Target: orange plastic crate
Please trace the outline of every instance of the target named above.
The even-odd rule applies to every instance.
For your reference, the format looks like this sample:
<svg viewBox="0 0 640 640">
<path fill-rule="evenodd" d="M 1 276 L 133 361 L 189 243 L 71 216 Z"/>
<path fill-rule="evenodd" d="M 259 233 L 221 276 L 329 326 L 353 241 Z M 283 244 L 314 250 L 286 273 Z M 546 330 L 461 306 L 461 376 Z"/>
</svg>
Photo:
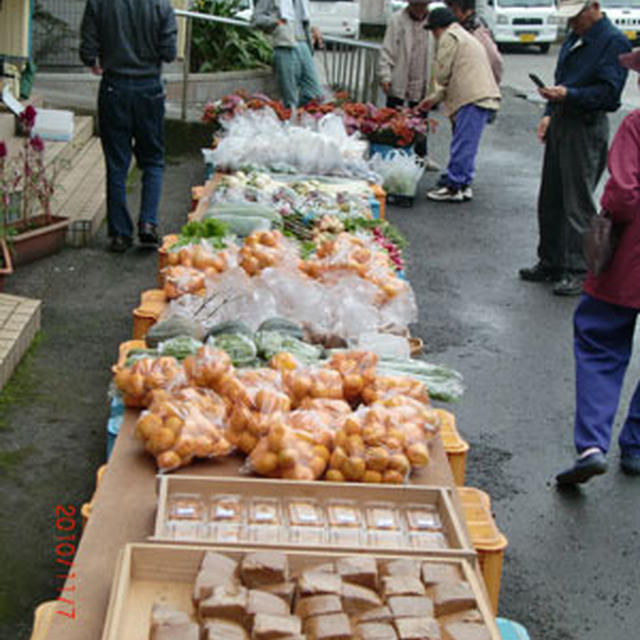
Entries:
<svg viewBox="0 0 640 640">
<path fill-rule="evenodd" d="M 459 496 L 462 504 L 462 508 L 474 547 L 477 551 L 480 565 L 491 604 L 496 615 L 498 611 L 501 577 L 504 553 L 509 541 L 499 530 L 495 523 L 491 510 L 491 503 L 488 494 L 478 489 L 469 487 L 458 487 Z"/>
<path fill-rule="evenodd" d="M 374 196 L 378 200 L 379 206 L 379 218 L 383 220 L 385 219 L 386 207 L 386 192 L 381 185 L 376 184 L 372 184 L 370 188 Z"/>
<path fill-rule="evenodd" d="M 58 604 L 58 600 L 52 600 L 50 601 L 45 601 L 38 605 L 34 611 L 34 622 L 30 638 L 30 640 L 44 640 L 48 633 L 53 616 L 57 608 Z"/>
<path fill-rule="evenodd" d="M 157 277 L 158 287 L 161 290 L 164 286 L 164 276 L 163 269 L 168 266 L 168 255 L 170 247 L 178 241 L 180 235 L 174 234 L 163 236 L 161 247 L 158 250 L 158 273 Z"/>
<path fill-rule="evenodd" d="M 133 338 L 137 340 L 143 340 L 151 326 L 155 324 L 163 313 L 167 306 L 166 296 L 164 290 L 160 289 L 153 289 L 141 293 L 141 303 L 133 312 Z"/>
<path fill-rule="evenodd" d="M 466 472 L 466 462 L 467 454 L 470 448 L 469 444 L 461 437 L 457 429 L 455 415 L 447 410 L 439 408 L 435 410 L 439 413 L 441 420 L 441 427 L 440 434 L 447 457 L 450 464 L 456 485 L 460 487 L 464 485 Z"/>
</svg>

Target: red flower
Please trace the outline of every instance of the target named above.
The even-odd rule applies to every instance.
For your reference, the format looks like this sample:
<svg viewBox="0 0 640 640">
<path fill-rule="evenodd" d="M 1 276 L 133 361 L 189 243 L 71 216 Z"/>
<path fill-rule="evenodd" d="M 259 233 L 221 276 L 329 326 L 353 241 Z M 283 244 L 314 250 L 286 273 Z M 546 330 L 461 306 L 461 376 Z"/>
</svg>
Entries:
<svg viewBox="0 0 640 640">
<path fill-rule="evenodd" d="M 20 121 L 26 130 L 31 130 L 35 123 L 35 119 L 37 114 L 36 110 L 32 105 L 28 105 L 21 113 L 19 117 Z"/>
<path fill-rule="evenodd" d="M 33 150 L 39 153 L 43 152 L 44 150 L 44 142 L 40 136 L 36 135 L 30 139 L 30 143 Z"/>
<path fill-rule="evenodd" d="M 2 159 L 6 157 L 8 153 L 6 145 L 4 141 L 0 141 L 0 159 Z"/>
</svg>

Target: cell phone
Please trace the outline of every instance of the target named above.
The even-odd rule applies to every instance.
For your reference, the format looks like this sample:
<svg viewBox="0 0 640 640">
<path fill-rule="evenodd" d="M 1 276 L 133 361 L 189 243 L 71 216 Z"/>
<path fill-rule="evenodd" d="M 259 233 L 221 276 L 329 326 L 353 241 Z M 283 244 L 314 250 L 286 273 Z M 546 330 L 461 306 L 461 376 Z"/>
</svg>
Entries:
<svg viewBox="0 0 640 640">
<path fill-rule="evenodd" d="M 531 80 L 536 84 L 538 88 L 542 89 L 546 87 L 545 86 L 544 82 L 540 79 L 540 77 L 533 73 L 528 74 Z"/>
</svg>

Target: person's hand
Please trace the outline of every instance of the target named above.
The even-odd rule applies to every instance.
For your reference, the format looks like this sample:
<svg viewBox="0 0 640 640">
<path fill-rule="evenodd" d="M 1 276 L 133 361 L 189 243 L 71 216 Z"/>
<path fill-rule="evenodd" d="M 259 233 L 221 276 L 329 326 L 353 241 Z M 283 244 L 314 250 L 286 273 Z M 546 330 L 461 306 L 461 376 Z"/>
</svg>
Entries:
<svg viewBox="0 0 640 640">
<path fill-rule="evenodd" d="M 568 92 L 566 87 L 562 85 L 555 86 L 542 88 L 538 90 L 540 95 L 545 99 L 554 102 L 561 102 L 565 100 Z"/>
<path fill-rule="evenodd" d="M 538 124 L 537 131 L 537 139 L 543 144 L 546 140 L 547 131 L 550 123 L 550 116 L 543 116 L 540 120 Z"/>
<path fill-rule="evenodd" d="M 387 81 L 384 81 L 380 83 L 382 89 L 384 93 L 388 95 L 390 93 L 391 87 L 391 82 Z"/>
<path fill-rule="evenodd" d="M 278 20 L 277 24 L 279 25 L 283 25 L 287 24 L 287 20 L 283 18 L 282 18 Z"/>
<path fill-rule="evenodd" d="M 312 37 L 312 41 L 315 46 L 320 49 L 324 48 L 324 43 L 321 31 L 318 27 L 312 27 L 311 31 Z"/>
<path fill-rule="evenodd" d="M 428 112 L 433 106 L 433 102 L 428 99 L 426 99 L 422 101 L 417 105 L 418 110 Z"/>
<path fill-rule="evenodd" d="M 91 67 L 91 73 L 97 76 L 101 76 L 102 74 L 102 69 L 99 64 L 96 64 Z"/>
</svg>

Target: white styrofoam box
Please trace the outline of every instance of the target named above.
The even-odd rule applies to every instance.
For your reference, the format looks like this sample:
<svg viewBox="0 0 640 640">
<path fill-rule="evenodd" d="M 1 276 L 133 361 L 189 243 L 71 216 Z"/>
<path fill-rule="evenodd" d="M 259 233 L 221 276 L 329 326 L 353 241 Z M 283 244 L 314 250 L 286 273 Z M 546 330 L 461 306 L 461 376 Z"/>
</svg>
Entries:
<svg viewBox="0 0 640 640">
<path fill-rule="evenodd" d="M 64 110 L 44 109 L 38 109 L 32 134 L 40 136 L 43 140 L 56 141 L 69 141 L 73 138 L 74 132 L 74 116 L 73 112 Z"/>
</svg>

